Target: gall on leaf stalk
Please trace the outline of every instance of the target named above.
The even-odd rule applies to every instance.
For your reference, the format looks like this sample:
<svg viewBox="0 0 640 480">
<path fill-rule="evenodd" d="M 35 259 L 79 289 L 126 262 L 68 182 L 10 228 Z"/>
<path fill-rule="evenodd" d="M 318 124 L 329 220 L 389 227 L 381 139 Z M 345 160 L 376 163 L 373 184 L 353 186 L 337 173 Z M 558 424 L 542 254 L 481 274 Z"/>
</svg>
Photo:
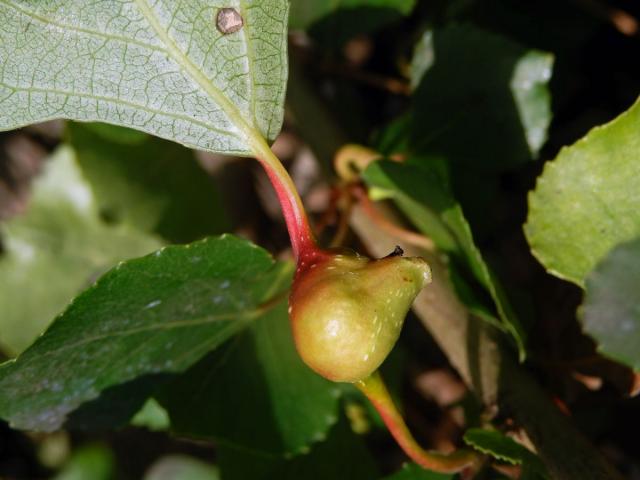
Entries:
<svg viewBox="0 0 640 480">
<path fill-rule="evenodd" d="M 430 268 L 423 259 L 403 257 L 399 248 L 386 258 L 373 260 L 345 250 L 324 250 L 317 245 L 299 194 L 286 170 L 263 139 L 253 142 L 254 153 L 264 168 L 276 191 L 286 223 L 297 267 L 289 301 L 289 311 L 296 348 L 304 362 L 317 373 L 332 381 L 353 383 L 367 396 L 379 412 L 394 438 L 409 457 L 424 468 L 445 473 L 464 471 L 475 464 L 478 458 L 474 452 L 462 451 L 449 455 L 426 451 L 417 444 L 393 402 L 377 370 L 397 341 L 405 318 L 415 297 L 431 280 Z"/>
</svg>

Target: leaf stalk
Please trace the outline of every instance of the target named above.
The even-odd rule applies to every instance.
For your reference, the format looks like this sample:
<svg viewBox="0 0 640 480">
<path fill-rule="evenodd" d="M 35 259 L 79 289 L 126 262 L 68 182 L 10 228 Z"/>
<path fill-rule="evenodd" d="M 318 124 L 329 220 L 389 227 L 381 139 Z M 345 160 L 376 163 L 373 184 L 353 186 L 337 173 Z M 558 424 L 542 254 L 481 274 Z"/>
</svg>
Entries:
<svg viewBox="0 0 640 480">
<path fill-rule="evenodd" d="M 459 450 L 450 454 L 444 454 L 423 449 L 417 442 L 411 433 L 392 399 L 380 373 L 377 371 L 369 377 L 355 384 L 372 403 L 381 416 L 385 424 L 396 441 L 406 454 L 416 463 L 426 469 L 442 473 L 457 473 L 472 468 L 480 463 L 480 456 L 471 450 Z"/>
<path fill-rule="evenodd" d="M 306 258 L 316 257 L 320 250 L 318 246 L 301 199 L 298 193 L 293 181 L 285 168 L 266 142 L 260 135 L 256 134 L 251 140 L 254 154 L 265 170 L 275 190 L 283 212 L 295 259 L 297 263 L 304 262 Z"/>
</svg>

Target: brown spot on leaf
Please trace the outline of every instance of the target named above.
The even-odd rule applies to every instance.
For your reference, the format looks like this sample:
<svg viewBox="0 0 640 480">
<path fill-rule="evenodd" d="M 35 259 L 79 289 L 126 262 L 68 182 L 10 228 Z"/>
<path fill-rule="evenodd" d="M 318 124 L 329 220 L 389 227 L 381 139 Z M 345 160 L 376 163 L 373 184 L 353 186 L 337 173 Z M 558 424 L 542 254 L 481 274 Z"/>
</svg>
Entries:
<svg viewBox="0 0 640 480">
<path fill-rule="evenodd" d="M 220 8 L 216 16 L 216 28 L 223 34 L 231 34 L 240 30 L 244 24 L 244 20 L 238 11 L 234 8 Z"/>
</svg>

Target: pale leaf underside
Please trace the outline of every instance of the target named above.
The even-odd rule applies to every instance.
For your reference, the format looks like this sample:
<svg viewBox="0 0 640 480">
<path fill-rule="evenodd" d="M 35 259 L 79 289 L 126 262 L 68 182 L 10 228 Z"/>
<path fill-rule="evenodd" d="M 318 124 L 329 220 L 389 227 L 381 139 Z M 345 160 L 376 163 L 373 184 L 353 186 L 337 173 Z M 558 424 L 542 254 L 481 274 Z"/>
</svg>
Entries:
<svg viewBox="0 0 640 480">
<path fill-rule="evenodd" d="M 271 141 L 281 129 L 287 72 L 286 39 L 288 2 L 283 0 L 100 0 L 89 2 L 82 0 L 50 0 L 46 1 L 0 0 L 0 130 L 7 130 L 48 119 L 67 118 L 82 121 L 100 121 L 134 128 L 196 148 L 230 154 L 251 155 L 249 137 L 258 134 Z M 231 34 L 223 34 L 216 27 L 216 15 L 221 8 L 234 8 L 243 16 L 243 28 Z"/>
</svg>

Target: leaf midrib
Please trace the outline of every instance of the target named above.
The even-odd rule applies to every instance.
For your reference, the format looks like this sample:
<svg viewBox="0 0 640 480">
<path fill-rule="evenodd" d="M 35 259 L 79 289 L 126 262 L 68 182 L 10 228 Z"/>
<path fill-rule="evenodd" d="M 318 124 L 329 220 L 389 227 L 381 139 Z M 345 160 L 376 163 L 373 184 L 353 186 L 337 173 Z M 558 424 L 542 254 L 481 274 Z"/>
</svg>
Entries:
<svg viewBox="0 0 640 480">
<path fill-rule="evenodd" d="M 54 356 L 58 353 L 84 346 L 92 343 L 117 337 L 123 337 L 145 332 L 151 332 L 212 324 L 216 322 L 229 321 L 233 320 L 239 324 L 256 319 L 265 313 L 264 306 L 259 306 L 253 309 L 242 312 L 229 312 L 224 314 L 212 315 L 207 315 L 189 320 L 185 321 L 180 321 L 157 323 L 151 325 L 143 326 L 115 332 L 111 332 L 100 335 L 84 338 L 77 342 L 66 344 L 62 347 L 38 354 L 41 357 L 50 356 Z M 7 363 L 15 361 L 14 358 Z"/>
<path fill-rule="evenodd" d="M 142 14 L 164 45 L 168 54 L 183 70 L 194 81 L 207 93 L 214 102 L 218 104 L 227 115 L 232 122 L 246 137 L 247 143 L 251 145 L 257 138 L 262 139 L 262 135 L 246 121 L 236 106 L 230 101 L 226 97 L 180 49 L 168 33 L 164 30 L 152 8 L 146 0 L 133 0 Z M 255 93 L 253 90 L 250 96 L 254 97 Z M 250 71 L 248 76 L 252 77 Z"/>
</svg>

